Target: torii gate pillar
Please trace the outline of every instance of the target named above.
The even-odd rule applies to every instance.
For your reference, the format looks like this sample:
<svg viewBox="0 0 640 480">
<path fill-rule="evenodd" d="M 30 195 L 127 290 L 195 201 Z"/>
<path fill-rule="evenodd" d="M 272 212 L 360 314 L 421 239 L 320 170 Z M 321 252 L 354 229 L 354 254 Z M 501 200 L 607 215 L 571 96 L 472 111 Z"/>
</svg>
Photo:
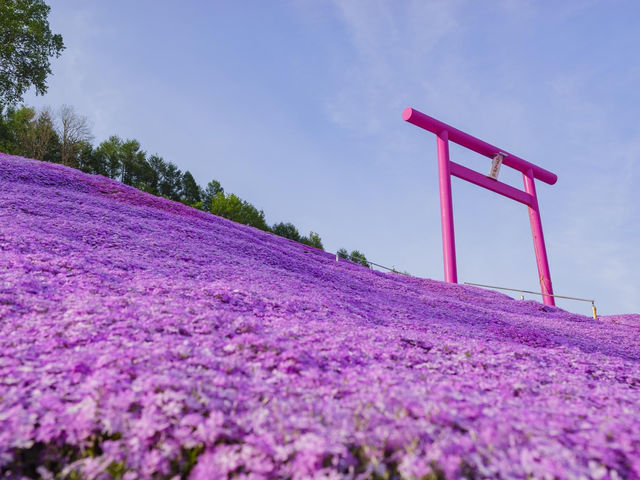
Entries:
<svg viewBox="0 0 640 480">
<path fill-rule="evenodd" d="M 411 108 L 406 108 L 403 113 L 403 119 L 437 135 L 437 144 L 444 266 L 445 282 L 457 283 L 457 273 L 455 247 L 451 182 L 452 175 L 527 205 L 528 210 L 543 301 L 547 305 L 555 305 L 551 280 L 535 186 L 535 178 L 551 185 L 557 182 L 557 176 L 552 173 L 444 123 Z M 491 175 L 486 176 L 451 161 L 449 157 L 449 140 L 471 150 L 493 159 Z M 501 163 L 522 172 L 525 190 L 519 190 L 497 180 L 498 173 Z"/>
<path fill-rule="evenodd" d="M 437 145 L 439 177 L 440 202 L 441 206 L 441 221 L 444 265 L 444 277 L 446 282 L 457 283 L 457 273 L 453 216 L 451 181 L 449 165 L 450 161 L 449 157 L 448 134 L 446 130 L 437 135 Z"/>
</svg>

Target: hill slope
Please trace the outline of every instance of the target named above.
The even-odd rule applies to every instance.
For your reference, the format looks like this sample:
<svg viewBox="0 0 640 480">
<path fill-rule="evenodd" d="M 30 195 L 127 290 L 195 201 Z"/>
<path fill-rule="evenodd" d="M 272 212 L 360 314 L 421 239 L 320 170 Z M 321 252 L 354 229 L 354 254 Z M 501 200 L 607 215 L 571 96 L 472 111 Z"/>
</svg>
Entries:
<svg viewBox="0 0 640 480">
<path fill-rule="evenodd" d="M 532 477 L 640 478 L 640 315 L 609 317 L 600 321 L 475 288 L 376 272 L 317 250 L 150 195 L 102 177 L 92 176 L 60 166 L 0 154 L 0 468 L 7 477 L 47 478 L 50 472 L 84 478 L 313 478 Z"/>
</svg>

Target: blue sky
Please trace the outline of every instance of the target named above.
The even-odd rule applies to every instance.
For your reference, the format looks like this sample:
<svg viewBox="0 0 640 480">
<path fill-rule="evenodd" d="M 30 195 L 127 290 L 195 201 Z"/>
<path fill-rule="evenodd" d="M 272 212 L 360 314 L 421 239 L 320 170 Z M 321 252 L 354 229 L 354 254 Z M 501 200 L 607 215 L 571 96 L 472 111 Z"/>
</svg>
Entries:
<svg viewBox="0 0 640 480">
<path fill-rule="evenodd" d="M 601 314 L 640 312 L 640 194 L 636 191 L 640 170 L 640 3 L 633 1 L 308 1 L 122 1 L 50 0 L 52 29 L 63 35 L 67 48 L 54 64 L 46 96 L 27 95 L 25 102 L 34 106 L 71 104 L 91 121 L 96 144 L 113 134 L 138 139 L 148 153 L 157 153 L 193 174 L 202 186 L 212 179 L 265 211 L 268 222 L 291 221 L 304 233 L 319 232 L 327 250 L 360 249 L 373 261 L 428 278 L 443 279 L 435 136 L 401 120 L 402 110 L 409 105 L 558 174 L 556 185 L 537 184 L 553 283 L 557 294 L 595 299 Z M 540 291 L 526 207 L 454 178 L 453 193 L 459 280 Z M 451 146 L 452 160 L 487 173 L 490 160 Z M 499 178 L 522 189 L 521 175 L 503 166 Z M 589 304 L 560 300 L 559 306 L 590 315 Z"/>
</svg>

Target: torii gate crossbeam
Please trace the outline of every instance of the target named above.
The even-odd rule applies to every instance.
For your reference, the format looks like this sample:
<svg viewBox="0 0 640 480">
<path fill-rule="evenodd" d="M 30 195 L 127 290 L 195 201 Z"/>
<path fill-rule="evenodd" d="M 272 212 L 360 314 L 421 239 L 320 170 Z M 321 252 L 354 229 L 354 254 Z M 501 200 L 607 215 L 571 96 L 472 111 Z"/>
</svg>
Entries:
<svg viewBox="0 0 640 480">
<path fill-rule="evenodd" d="M 551 172 L 507 152 L 440 121 L 411 108 L 406 108 L 402 115 L 404 120 L 433 133 L 437 136 L 437 145 L 444 263 L 445 281 L 457 284 L 457 268 L 456 263 L 451 184 L 452 175 L 526 205 L 528 210 L 540 282 L 543 295 L 543 300 L 546 305 L 555 305 L 552 286 L 535 185 L 535 178 L 551 185 L 556 183 L 558 177 Z M 486 176 L 449 160 L 449 145 L 450 141 L 490 158 L 498 161 L 498 169 L 500 162 L 523 173 L 524 191 L 518 189 L 497 180 L 497 173 L 493 176 Z"/>
</svg>

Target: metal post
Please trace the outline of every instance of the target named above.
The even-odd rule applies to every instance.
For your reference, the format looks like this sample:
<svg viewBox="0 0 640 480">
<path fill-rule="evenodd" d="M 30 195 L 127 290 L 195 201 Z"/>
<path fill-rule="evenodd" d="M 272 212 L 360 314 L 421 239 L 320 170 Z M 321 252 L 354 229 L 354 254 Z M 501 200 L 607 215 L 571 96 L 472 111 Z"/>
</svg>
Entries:
<svg viewBox="0 0 640 480">
<path fill-rule="evenodd" d="M 457 283 L 457 274 L 455 250 L 455 245 L 451 183 L 448 138 L 448 134 L 447 130 L 442 130 L 437 136 L 437 147 L 438 159 L 441 218 L 443 249 L 445 281 L 451 283 Z"/>
<path fill-rule="evenodd" d="M 542 293 L 553 295 L 552 285 L 541 221 L 534 180 L 533 169 L 528 169 L 523 175 L 525 191 L 533 197 L 528 209 L 529 216 L 533 239 L 536 258 Z M 545 305 L 555 306 L 554 296 L 543 295 L 543 301 Z"/>
</svg>

